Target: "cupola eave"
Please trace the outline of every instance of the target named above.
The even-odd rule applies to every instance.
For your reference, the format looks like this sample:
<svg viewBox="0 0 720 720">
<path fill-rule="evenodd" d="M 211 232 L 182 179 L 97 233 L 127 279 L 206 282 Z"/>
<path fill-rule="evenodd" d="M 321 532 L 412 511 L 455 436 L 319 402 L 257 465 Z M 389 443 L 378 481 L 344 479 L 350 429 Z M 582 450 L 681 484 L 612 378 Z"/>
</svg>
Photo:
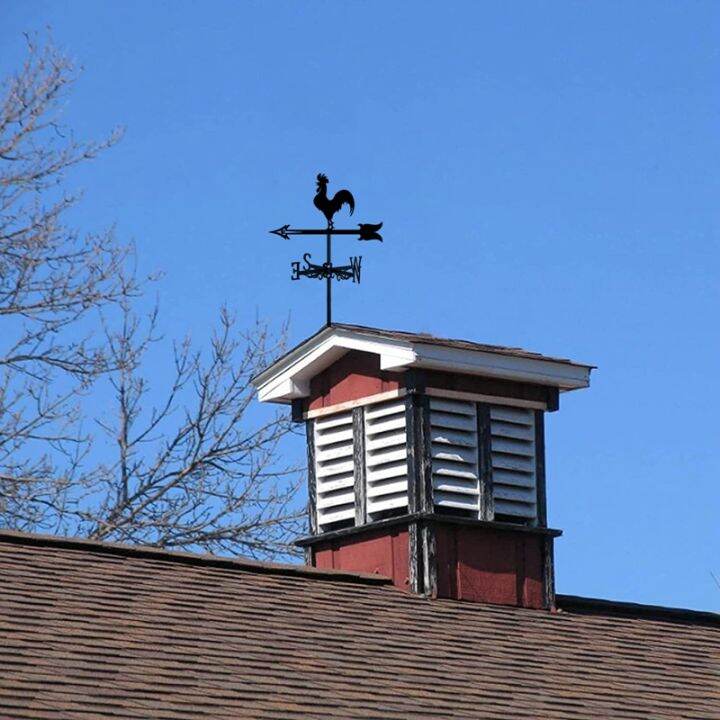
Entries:
<svg viewBox="0 0 720 720">
<path fill-rule="evenodd" d="M 381 370 L 402 370 L 412 368 L 420 368 L 524 382 L 557 387 L 561 392 L 588 387 L 590 374 L 594 366 L 542 355 L 519 349 L 439 338 L 427 335 L 341 324 L 327 326 L 292 349 L 253 379 L 260 401 L 284 403 L 310 395 L 310 380 L 351 350 L 379 355 Z"/>
</svg>

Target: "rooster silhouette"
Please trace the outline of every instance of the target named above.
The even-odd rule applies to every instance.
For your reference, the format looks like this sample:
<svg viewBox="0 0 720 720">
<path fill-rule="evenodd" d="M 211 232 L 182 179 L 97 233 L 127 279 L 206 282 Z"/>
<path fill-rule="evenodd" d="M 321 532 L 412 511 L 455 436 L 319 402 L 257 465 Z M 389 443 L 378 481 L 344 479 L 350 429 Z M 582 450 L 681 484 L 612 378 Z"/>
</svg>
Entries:
<svg viewBox="0 0 720 720">
<path fill-rule="evenodd" d="M 353 195 L 346 189 L 339 190 L 331 199 L 327 195 L 328 177 L 321 173 L 317 175 L 317 192 L 314 198 L 314 206 L 323 213 L 328 221 L 329 227 L 333 228 L 333 217 L 341 208 L 344 204 L 348 205 L 351 216 L 354 211 L 355 203 Z"/>
</svg>

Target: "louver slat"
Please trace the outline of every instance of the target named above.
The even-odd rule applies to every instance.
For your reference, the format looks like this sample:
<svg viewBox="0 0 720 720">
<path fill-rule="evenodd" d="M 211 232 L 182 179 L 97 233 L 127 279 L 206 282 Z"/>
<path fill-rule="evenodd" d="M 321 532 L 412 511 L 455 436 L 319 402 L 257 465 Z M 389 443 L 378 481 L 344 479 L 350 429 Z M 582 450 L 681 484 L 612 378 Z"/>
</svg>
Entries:
<svg viewBox="0 0 720 720">
<path fill-rule="evenodd" d="M 520 408 L 493 406 L 490 410 L 494 508 L 497 515 L 533 520 L 537 517 L 535 465 L 535 420 L 533 411 Z"/>
<path fill-rule="evenodd" d="M 479 497 L 478 447 L 476 405 L 470 402 L 430 398 L 430 422 L 432 465 L 432 477 L 434 504 L 436 508 L 449 508 L 465 511 L 471 516 L 477 517 L 479 512 Z"/>
<path fill-rule="evenodd" d="M 316 491 L 317 521 L 319 530 L 323 530 L 332 524 L 355 519 L 354 471 L 353 450 L 352 412 L 334 414 L 316 420 L 314 426 Z"/>
<path fill-rule="evenodd" d="M 405 414 L 405 402 L 394 400 L 369 406 L 365 409 L 365 440 L 367 499 L 367 511 L 369 519 L 378 519 L 381 513 L 407 508 L 408 500 L 407 440 Z"/>
</svg>

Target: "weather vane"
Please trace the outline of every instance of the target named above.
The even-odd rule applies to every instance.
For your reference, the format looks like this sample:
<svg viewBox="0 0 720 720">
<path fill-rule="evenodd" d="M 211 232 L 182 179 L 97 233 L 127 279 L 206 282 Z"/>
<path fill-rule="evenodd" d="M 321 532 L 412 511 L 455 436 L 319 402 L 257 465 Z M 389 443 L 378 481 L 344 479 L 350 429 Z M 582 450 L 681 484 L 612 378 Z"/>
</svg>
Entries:
<svg viewBox="0 0 720 720">
<path fill-rule="evenodd" d="M 332 265 L 332 236 L 337 235 L 356 235 L 360 241 L 383 240 L 378 231 L 382 228 L 382 222 L 377 224 L 359 224 L 358 229 L 335 229 L 333 221 L 333 217 L 344 205 L 348 206 L 350 215 L 354 213 L 355 199 L 348 189 L 341 189 L 330 199 L 327 194 L 328 178 L 323 174 L 317 174 L 317 190 L 314 200 L 314 205 L 327 218 L 327 227 L 323 229 L 298 229 L 285 225 L 271 232 L 289 241 L 291 235 L 326 235 L 326 261 L 322 264 L 311 263 L 311 253 L 304 253 L 302 261 L 291 262 L 292 271 L 291 280 L 297 280 L 304 277 L 326 280 L 326 321 L 329 326 L 332 320 L 332 280 L 351 280 L 355 283 L 360 283 L 361 266 L 362 256 L 350 256 L 348 265 Z"/>
</svg>

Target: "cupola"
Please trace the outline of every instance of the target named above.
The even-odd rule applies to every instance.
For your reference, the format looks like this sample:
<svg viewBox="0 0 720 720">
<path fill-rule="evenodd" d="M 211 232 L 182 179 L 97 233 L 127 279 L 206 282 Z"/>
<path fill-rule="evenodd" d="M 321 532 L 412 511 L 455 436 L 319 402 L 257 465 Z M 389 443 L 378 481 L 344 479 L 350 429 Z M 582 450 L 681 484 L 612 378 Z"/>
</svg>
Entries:
<svg viewBox="0 0 720 720">
<path fill-rule="evenodd" d="M 554 608 L 553 539 L 562 533 L 546 526 L 544 413 L 558 410 L 560 394 L 589 386 L 591 366 L 517 349 L 344 324 L 330 324 L 288 352 L 254 380 L 260 401 L 291 404 L 294 421 L 306 423 L 310 535 L 297 543 L 306 549 L 306 562 L 317 567 L 379 573 L 390 576 L 399 588 L 429 596 L 548 609 Z"/>
</svg>

